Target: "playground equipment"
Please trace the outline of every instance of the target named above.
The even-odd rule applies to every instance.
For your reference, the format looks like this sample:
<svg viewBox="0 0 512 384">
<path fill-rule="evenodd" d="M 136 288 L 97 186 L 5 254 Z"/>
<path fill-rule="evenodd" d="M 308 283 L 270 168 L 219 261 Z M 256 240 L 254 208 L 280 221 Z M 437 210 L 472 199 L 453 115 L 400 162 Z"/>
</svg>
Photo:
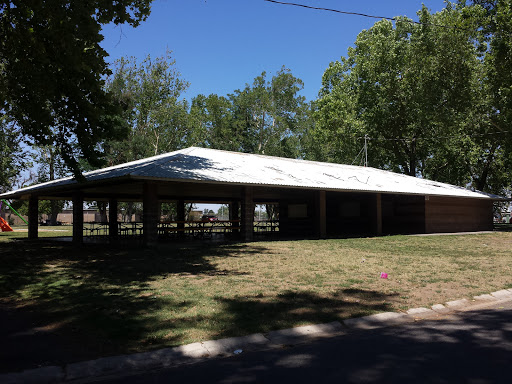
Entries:
<svg viewBox="0 0 512 384">
<path fill-rule="evenodd" d="M 13 230 L 6 221 L 2 218 L 0 218 L 0 228 L 2 232 L 8 232 L 13 231 Z M 0 210 L 4 202 L 10 209 L 15 214 L 28 225 L 28 222 L 11 206 L 6 200 L 2 199 L 0 202 Z"/>
<path fill-rule="evenodd" d="M 0 228 L 2 232 L 8 232 L 13 231 L 13 230 L 5 220 L 1 217 L 0 218 Z M 2 201 L 0 201 L 0 211 L 2 207 Z"/>
<path fill-rule="evenodd" d="M 4 219 L 0 217 L 0 228 L 2 232 L 10 232 L 14 230 L 9 226 L 9 225 Z"/>
</svg>

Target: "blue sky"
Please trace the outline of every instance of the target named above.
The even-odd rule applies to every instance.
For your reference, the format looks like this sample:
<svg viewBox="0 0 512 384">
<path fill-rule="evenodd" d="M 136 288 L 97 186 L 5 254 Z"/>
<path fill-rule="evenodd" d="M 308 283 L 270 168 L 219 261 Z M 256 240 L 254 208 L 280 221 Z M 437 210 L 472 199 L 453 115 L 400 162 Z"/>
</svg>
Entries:
<svg viewBox="0 0 512 384">
<path fill-rule="evenodd" d="M 346 55 L 348 47 L 352 45 L 361 30 L 370 28 L 378 19 L 373 19 L 275 4 L 259 0 L 154 0 L 150 17 L 137 28 L 108 25 L 102 30 L 105 37 L 102 47 L 111 55 L 106 59 L 111 63 L 123 56 L 134 56 L 140 60 L 149 55 L 155 57 L 163 55 L 167 49 L 173 51 L 176 67 L 190 86 L 184 97 L 190 99 L 198 94 L 211 94 L 225 95 L 243 87 L 263 71 L 271 75 L 278 71 L 283 65 L 291 70 L 294 75 L 302 79 L 305 85 L 302 94 L 309 100 L 315 99 L 321 86 L 321 77 L 330 62 Z M 434 12 L 444 9 L 444 0 L 365 0 L 355 1 L 333 0 L 295 0 L 294 2 L 315 6 L 389 17 L 404 15 L 417 20 L 416 13 L 423 3 Z"/>
</svg>

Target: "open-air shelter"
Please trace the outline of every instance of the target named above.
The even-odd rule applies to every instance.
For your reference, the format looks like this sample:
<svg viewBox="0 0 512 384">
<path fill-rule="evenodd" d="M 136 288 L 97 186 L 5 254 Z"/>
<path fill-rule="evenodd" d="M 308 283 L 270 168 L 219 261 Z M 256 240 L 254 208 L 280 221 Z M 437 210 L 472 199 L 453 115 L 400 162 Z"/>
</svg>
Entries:
<svg viewBox="0 0 512 384">
<path fill-rule="evenodd" d="M 272 204 L 278 207 L 278 238 L 317 238 L 412 233 L 456 232 L 491 230 L 493 225 L 493 203 L 504 198 L 451 185 L 372 168 L 301 160 L 192 147 L 185 149 L 86 173 L 83 183 L 69 177 L 20 189 L 0 195 L 3 199 L 23 199 L 29 201 L 29 239 L 37 238 L 38 201 L 45 199 L 73 200 L 73 242 L 83 242 L 83 201 L 109 201 L 108 239 L 115 242 L 120 234 L 117 212 L 118 201 L 138 201 L 143 203 L 143 216 L 140 231 L 145 244 L 155 243 L 165 232 L 160 221 L 159 208 L 161 202 L 177 202 L 177 221 L 172 229 L 178 233 L 185 230 L 184 206 L 185 202 L 204 202 L 229 204 L 230 217 L 223 229 L 249 242 L 254 236 L 254 204 Z"/>
</svg>

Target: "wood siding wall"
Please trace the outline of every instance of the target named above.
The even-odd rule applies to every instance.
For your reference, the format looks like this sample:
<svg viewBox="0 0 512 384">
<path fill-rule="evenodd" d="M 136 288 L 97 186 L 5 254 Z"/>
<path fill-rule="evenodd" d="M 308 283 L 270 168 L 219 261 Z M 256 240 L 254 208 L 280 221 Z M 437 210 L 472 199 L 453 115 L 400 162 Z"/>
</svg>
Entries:
<svg viewBox="0 0 512 384">
<path fill-rule="evenodd" d="M 485 199 L 455 198 L 449 197 L 437 197 L 431 196 L 426 198 L 425 203 L 425 215 L 426 233 L 447 232 L 460 232 L 471 231 L 492 230 L 493 226 L 493 202 L 489 200 Z"/>
</svg>

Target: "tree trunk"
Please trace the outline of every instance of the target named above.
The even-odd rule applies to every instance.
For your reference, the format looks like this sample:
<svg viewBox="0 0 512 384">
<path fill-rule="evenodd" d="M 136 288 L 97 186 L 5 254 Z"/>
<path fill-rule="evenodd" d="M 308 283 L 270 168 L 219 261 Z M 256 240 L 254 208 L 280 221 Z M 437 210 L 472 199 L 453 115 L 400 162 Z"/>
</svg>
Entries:
<svg viewBox="0 0 512 384">
<path fill-rule="evenodd" d="M 127 222 L 132 222 L 133 206 L 133 202 L 129 202 L 127 203 L 126 216 L 127 216 L 126 219 Z"/>
<path fill-rule="evenodd" d="M 479 191 L 485 191 L 487 186 L 487 181 L 492 163 L 494 159 L 494 155 L 496 150 L 496 145 L 493 145 L 490 151 L 484 164 L 484 166 L 482 172 L 479 177 L 476 178 L 475 183 L 475 188 Z"/>
<path fill-rule="evenodd" d="M 53 200 L 51 200 L 50 203 L 50 215 L 49 219 L 50 221 L 50 225 L 54 226 L 57 225 L 57 219 L 60 209 L 59 205 L 59 201 Z"/>
<path fill-rule="evenodd" d="M 105 223 L 108 221 L 107 218 L 107 202 L 102 202 L 98 201 L 97 204 L 100 215 L 100 222 Z"/>
<path fill-rule="evenodd" d="M 416 177 L 416 137 L 414 137 L 411 142 L 409 156 L 409 175 L 415 177 Z"/>
</svg>

